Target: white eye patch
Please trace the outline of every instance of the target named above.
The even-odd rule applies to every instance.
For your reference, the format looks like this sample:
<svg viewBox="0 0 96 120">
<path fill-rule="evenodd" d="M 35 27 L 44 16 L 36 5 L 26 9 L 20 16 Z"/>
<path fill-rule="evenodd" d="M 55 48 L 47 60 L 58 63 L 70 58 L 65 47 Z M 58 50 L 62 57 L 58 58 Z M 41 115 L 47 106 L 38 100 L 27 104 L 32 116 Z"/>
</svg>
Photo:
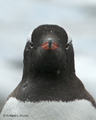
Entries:
<svg viewBox="0 0 96 120">
<path fill-rule="evenodd" d="M 27 38 L 28 39 L 26 40 L 31 42 L 32 31 L 28 34 Z"/>
<path fill-rule="evenodd" d="M 72 42 L 72 38 L 67 34 L 68 38 L 67 44 L 70 44 Z"/>
<path fill-rule="evenodd" d="M 67 50 L 69 49 L 71 42 L 72 44 L 72 39 L 67 33 L 68 38 L 67 42 L 65 46 Z"/>
<path fill-rule="evenodd" d="M 31 38 L 32 36 L 32 31 L 28 34 L 27 38 L 27 42 L 31 42 L 30 43 L 29 47 L 32 49 L 33 47 L 33 43 L 31 39 L 33 38 Z"/>
<path fill-rule="evenodd" d="M 72 39 L 69 35 L 68 38 L 67 44 L 70 44 L 72 41 Z"/>
</svg>

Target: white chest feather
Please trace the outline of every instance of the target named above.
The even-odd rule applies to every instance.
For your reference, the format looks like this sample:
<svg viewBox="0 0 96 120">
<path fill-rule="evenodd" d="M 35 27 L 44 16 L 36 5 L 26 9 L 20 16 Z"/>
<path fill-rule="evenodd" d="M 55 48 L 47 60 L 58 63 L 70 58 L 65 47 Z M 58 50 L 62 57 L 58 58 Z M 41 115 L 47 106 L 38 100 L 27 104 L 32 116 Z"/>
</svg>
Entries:
<svg viewBox="0 0 96 120">
<path fill-rule="evenodd" d="M 70 102 L 61 102 L 63 101 L 55 102 L 57 101 L 49 102 L 45 101 L 33 103 L 34 102 L 22 102 L 16 99 L 11 97 L 7 102 L 4 107 L 2 111 L 0 116 L 0 120 L 96 120 L 96 110 L 89 101 L 85 100 L 77 100 Z"/>
</svg>

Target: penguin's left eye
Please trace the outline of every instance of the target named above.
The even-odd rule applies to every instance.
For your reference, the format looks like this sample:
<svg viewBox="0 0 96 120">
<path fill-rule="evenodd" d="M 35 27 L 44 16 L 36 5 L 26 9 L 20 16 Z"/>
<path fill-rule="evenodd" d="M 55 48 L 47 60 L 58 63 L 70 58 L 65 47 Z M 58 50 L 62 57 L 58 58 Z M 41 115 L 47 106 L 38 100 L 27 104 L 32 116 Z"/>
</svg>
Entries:
<svg viewBox="0 0 96 120">
<path fill-rule="evenodd" d="M 68 49 L 70 45 L 68 42 L 65 46 L 66 49 Z"/>
<path fill-rule="evenodd" d="M 66 50 L 68 50 L 72 42 L 72 40 L 69 41 L 71 42 L 68 42 L 65 46 Z"/>
</svg>

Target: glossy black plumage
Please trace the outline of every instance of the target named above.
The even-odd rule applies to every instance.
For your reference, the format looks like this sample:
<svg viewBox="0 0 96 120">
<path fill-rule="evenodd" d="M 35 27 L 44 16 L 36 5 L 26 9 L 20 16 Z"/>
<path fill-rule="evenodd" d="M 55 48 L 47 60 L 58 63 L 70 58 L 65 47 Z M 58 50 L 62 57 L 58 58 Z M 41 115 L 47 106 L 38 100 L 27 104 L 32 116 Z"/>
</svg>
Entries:
<svg viewBox="0 0 96 120">
<path fill-rule="evenodd" d="M 12 93 L 9 97 L 13 96 L 22 101 L 34 101 L 32 102 L 47 101 L 72 101 L 76 99 L 86 99 L 88 100 L 96 107 L 95 101 L 94 100 L 90 94 L 85 90 L 84 86 L 81 81 L 77 78 L 75 74 L 74 61 L 74 54 L 73 47 L 72 43 L 68 44 L 68 36 L 65 30 L 62 28 L 56 25 L 41 25 L 34 30 L 31 37 L 31 41 L 28 41 L 26 44 L 24 52 L 24 67 L 22 80 L 15 90 Z M 50 38 L 59 46 L 54 50 L 49 50 L 51 49 L 45 50 L 41 47 L 43 43 L 47 41 L 49 37 Z"/>
</svg>

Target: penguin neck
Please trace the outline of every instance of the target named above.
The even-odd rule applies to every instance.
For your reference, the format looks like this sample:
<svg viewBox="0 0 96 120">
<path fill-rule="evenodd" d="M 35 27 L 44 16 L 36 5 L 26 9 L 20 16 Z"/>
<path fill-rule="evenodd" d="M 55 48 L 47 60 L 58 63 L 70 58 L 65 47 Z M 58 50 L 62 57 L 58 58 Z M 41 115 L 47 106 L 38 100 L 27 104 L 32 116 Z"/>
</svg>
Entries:
<svg viewBox="0 0 96 120">
<path fill-rule="evenodd" d="M 59 79 L 64 80 L 69 80 L 69 78 L 75 76 L 75 71 L 73 66 L 73 70 L 72 67 L 69 71 L 69 68 L 65 69 L 64 67 L 64 69 L 60 69 L 60 68 L 52 70 L 52 69 L 48 71 L 42 69 L 36 70 L 34 70 L 34 68 L 30 70 L 31 69 L 27 70 L 29 69 L 24 67 L 23 74 L 23 79 L 27 80 L 26 79 L 26 78 L 35 79 L 41 79 L 45 80 L 43 79 L 48 80 L 59 80 L 57 79 L 61 80 Z"/>
<path fill-rule="evenodd" d="M 66 60 L 66 61 L 62 63 L 63 62 L 59 62 L 59 66 L 58 64 L 58 60 L 55 64 L 50 62 L 51 63 L 44 64 L 44 63 L 43 61 L 41 65 L 41 63 L 39 64 L 34 64 L 34 62 L 30 60 L 31 61 L 27 61 L 27 59 L 24 59 L 24 64 L 23 75 L 23 79 L 27 78 L 28 77 L 32 78 L 33 79 L 39 78 L 44 79 L 52 79 L 54 80 L 59 79 L 63 79 L 67 80 L 67 78 L 71 76 L 75 76 L 75 69 L 74 65 L 75 67 L 74 62 L 74 55 L 69 55 L 67 56 L 72 56 L 67 59 Z"/>
</svg>

